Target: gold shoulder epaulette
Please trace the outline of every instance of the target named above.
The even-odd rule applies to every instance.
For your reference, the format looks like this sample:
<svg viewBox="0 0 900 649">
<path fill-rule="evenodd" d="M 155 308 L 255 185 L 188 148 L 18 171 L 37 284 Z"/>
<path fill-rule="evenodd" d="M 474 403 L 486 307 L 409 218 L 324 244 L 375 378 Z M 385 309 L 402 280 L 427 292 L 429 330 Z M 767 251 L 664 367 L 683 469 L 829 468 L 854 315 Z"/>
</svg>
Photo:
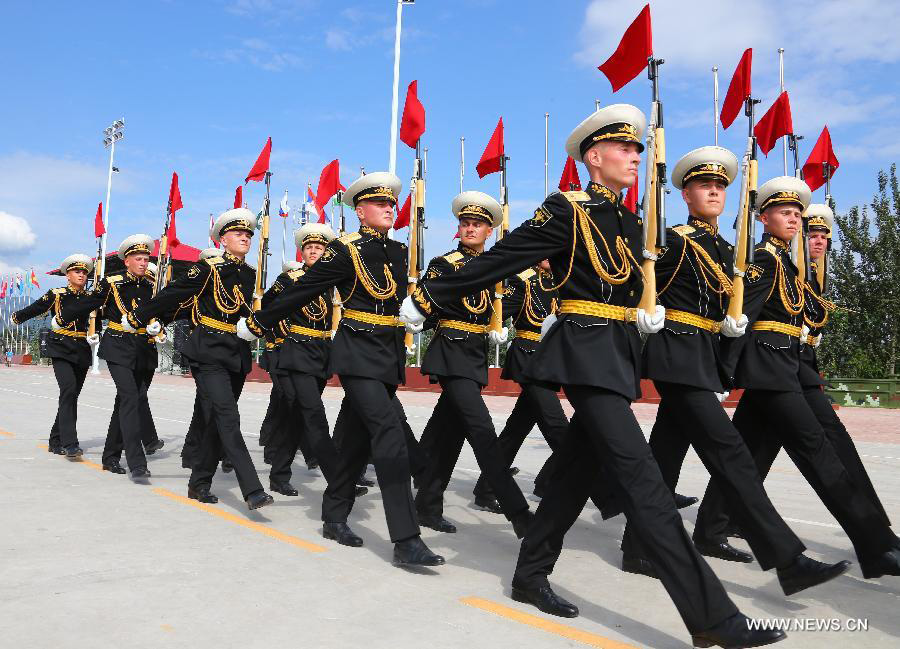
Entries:
<svg viewBox="0 0 900 649">
<path fill-rule="evenodd" d="M 55 288 L 50 291 L 54 294 L 63 294 L 66 292 L 66 288 L 62 287 L 64 288 Z"/>
<path fill-rule="evenodd" d="M 348 244 L 353 242 L 361 238 L 361 234 L 358 232 L 352 232 L 344 235 L 338 238 L 341 243 Z"/>
<path fill-rule="evenodd" d="M 107 276 L 106 279 L 108 283 L 116 283 L 122 281 L 123 277 L 120 275 L 110 275 L 112 276 Z"/>
<path fill-rule="evenodd" d="M 576 190 L 574 191 L 570 191 L 562 192 L 563 196 L 572 201 L 587 201 L 591 199 L 590 194 L 584 191 Z"/>
<path fill-rule="evenodd" d="M 288 277 L 293 280 L 295 280 L 305 274 L 306 270 L 301 268 L 299 269 L 295 269 L 287 273 Z"/>
<path fill-rule="evenodd" d="M 682 236 L 685 236 L 694 232 L 695 228 L 689 225 L 686 224 L 673 227 L 673 231 Z"/>
<path fill-rule="evenodd" d="M 764 245 L 764 249 L 768 252 L 774 256 L 778 256 L 778 250 L 775 245 L 767 241 Z"/>
<path fill-rule="evenodd" d="M 447 262 L 452 263 L 456 262 L 462 259 L 464 256 L 460 251 L 455 251 L 443 256 Z"/>
<path fill-rule="evenodd" d="M 207 258 L 205 261 L 209 264 L 207 265 L 214 266 L 220 264 L 224 262 L 224 258 L 220 256 L 215 256 L 217 257 L 213 257 Z"/>
<path fill-rule="evenodd" d="M 517 274 L 517 275 L 521 280 L 526 281 L 532 277 L 536 275 L 536 271 L 532 268 L 530 268 Z"/>
</svg>

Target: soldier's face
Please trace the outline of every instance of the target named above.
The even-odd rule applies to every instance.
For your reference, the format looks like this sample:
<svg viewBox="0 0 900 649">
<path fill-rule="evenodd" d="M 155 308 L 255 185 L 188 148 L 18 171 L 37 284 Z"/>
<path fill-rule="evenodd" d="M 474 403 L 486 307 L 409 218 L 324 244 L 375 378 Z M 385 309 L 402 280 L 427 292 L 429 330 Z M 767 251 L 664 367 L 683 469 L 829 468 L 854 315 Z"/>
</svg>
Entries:
<svg viewBox="0 0 900 649">
<path fill-rule="evenodd" d="M 808 235 L 808 245 L 810 257 L 814 261 L 822 258 L 827 248 L 827 241 L 828 241 L 826 233 L 818 230 L 811 230 Z"/>
<path fill-rule="evenodd" d="M 460 241 L 465 245 L 469 247 L 478 249 L 483 248 L 484 244 L 487 239 L 493 232 L 493 228 L 482 220 L 463 217 L 459 220 L 458 231 Z"/>
<path fill-rule="evenodd" d="M 320 243 L 308 243 L 301 249 L 301 255 L 304 262 L 307 266 L 311 266 L 321 257 L 325 250 L 325 245 Z"/>
<path fill-rule="evenodd" d="M 725 205 L 726 187 L 722 181 L 702 178 L 689 181 L 682 191 L 683 198 L 691 215 L 706 220 L 716 218 L 721 215 Z"/>
<path fill-rule="evenodd" d="M 788 241 L 793 238 L 800 229 L 801 219 L 801 213 L 798 207 L 793 205 L 778 205 L 768 208 L 761 214 L 760 219 L 764 225 L 766 231 L 783 241 Z"/>
<path fill-rule="evenodd" d="M 588 168 L 592 180 L 596 180 L 613 190 L 619 192 L 633 184 L 637 176 L 640 162 L 640 154 L 637 143 L 608 141 L 599 143 L 585 153 L 584 161 Z"/>
<path fill-rule="evenodd" d="M 131 274 L 137 277 L 142 277 L 146 274 L 149 261 L 149 255 L 142 253 L 127 255 L 124 262 L 127 269 Z"/>
<path fill-rule="evenodd" d="M 393 224 L 394 216 L 394 205 L 391 201 L 385 200 L 365 200 L 358 203 L 356 211 L 362 225 L 374 228 L 380 232 L 387 232 Z"/>
<path fill-rule="evenodd" d="M 80 269 L 73 269 L 66 272 L 67 281 L 74 287 L 80 289 L 84 287 L 86 283 L 88 274 L 86 270 Z"/>
<path fill-rule="evenodd" d="M 545 271 L 551 271 L 549 259 L 545 259 L 540 262 L 539 265 L 540 268 Z"/>
<path fill-rule="evenodd" d="M 232 230 L 225 233 L 221 236 L 221 242 L 228 253 L 243 258 L 249 251 L 252 240 L 252 236 L 249 232 L 242 230 Z"/>
</svg>

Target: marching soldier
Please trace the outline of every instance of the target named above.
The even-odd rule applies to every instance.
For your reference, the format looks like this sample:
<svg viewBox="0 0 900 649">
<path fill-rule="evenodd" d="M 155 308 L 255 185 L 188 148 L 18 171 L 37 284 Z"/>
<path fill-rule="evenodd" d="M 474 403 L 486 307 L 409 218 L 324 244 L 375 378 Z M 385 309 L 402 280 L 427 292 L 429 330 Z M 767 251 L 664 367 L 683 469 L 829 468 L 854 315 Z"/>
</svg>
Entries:
<svg viewBox="0 0 900 649">
<path fill-rule="evenodd" d="M 412 499 L 407 441 L 403 424 L 402 408 L 395 398 L 397 386 L 405 381 L 405 356 L 403 328 L 397 317 L 400 303 L 398 292 L 407 282 L 407 247 L 388 238 L 401 181 L 394 174 L 379 172 L 362 175 L 344 192 L 343 201 L 354 208 L 360 220 L 360 229 L 332 241 L 315 265 L 267 306 L 238 326 L 248 340 L 272 330 L 279 321 L 333 287 L 338 289 L 344 309 L 332 346 L 328 372 L 338 374 L 346 395 L 342 407 L 351 410 L 362 425 L 346 427 L 333 478 L 329 482 L 323 498 L 323 535 L 352 548 L 364 543 L 346 524 L 355 499 L 355 484 L 371 452 L 383 498 L 390 537 L 394 544 L 394 562 L 398 565 L 442 565 L 444 558 L 431 552 L 422 541 Z"/>
<path fill-rule="evenodd" d="M 582 510 L 601 465 L 611 477 L 623 499 L 624 513 L 641 538 L 644 549 L 698 646 L 758 646 L 783 638 L 784 632 L 751 629 L 687 535 L 672 498 L 629 404 L 639 395 L 640 332 L 655 334 L 663 325 L 664 309 L 658 306 L 652 314 L 633 306 L 638 302 L 641 284 L 642 221 L 621 204 L 621 191 L 633 184 L 638 168 L 646 119 L 635 106 L 616 104 L 595 111 L 574 130 L 566 144 L 568 154 L 585 162 L 592 180 L 585 191 L 551 194 L 529 219 L 490 250 L 455 273 L 425 281 L 401 307 L 404 322 L 417 323 L 440 314 L 455 301 L 548 258 L 560 297 L 560 318 L 549 328 L 524 374 L 530 379 L 563 388 L 575 412 L 558 458 L 565 471 L 556 471 L 523 542 L 512 586 L 513 599 L 533 604 L 546 613 L 568 617 L 578 616 L 578 609 L 554 593 L 547 579 L 561 551 L 564 535 Z"/>
<path fill-rule="evenodd" d="M 236 322 L 243 315 L 250 314 L 256 271 L 244 261 L 256 226 L 256 216 L 244 207 L 224 212 L 211 227 L 211 238 L 222 243 L 225 249 L 221 256 L 207 259 L 194 265 L 183 278 L 175 279 L 151 300 L 123 318 L 123 327 L 137 330 L 158 315 L 190 307 L 195 328 L 181 351 L 193 364 L 192 368 L 202 399 L 208 400 L 215 429 L 211 425 L 206 431 L 192 469 L 187 496 L 208 504 L 219 501 L 210 491 L 211 482 L 223 451 L 233 464 L 244 499 L 251 510 L 272 504 L 274 499 L 263 490 L 241 433 L 237 401 L 251 367 L 250 346 L 236 335 Z"/>
<path fill-rule="evenodd" d="M 87 341 L 88 318 L 88 313 L 60 328 L 52 328 L 47 337 L 47 350 L 45 355 L 53 360 L 53 370 L 60 391 L 58 411 L 50 433 L 48 451 L 75 460 L 83 454 L 78 442 L 76 425 L 77 417 L 77 401 L 92 360 L 91 346 L 97 344 L 97 337 Z M 52 289 L 30 305 L 12 314 L 12 322 L 17 325 L 37 316 L 43 316 L 49 313 L 55 318 L 63 307 L 80 302 L 86 298 L 85 285 L 94 265 L 90 258 L 82 254 L 72 254 L 60 264 L 60 272 L 67 278 L 67 287 Z"/>
<path fill-rule="evenodd" d="M 746 271 L 744 310 L 750 330 L 747 335 L 734 339 L 726 353 L 729 368 L 733 368 L 734 386 L 744 390 L 732 420 L 755 457 L 762 457 L 760 449 L 772 436 L 777 439 L 853 543 L 864 577 L 875 578 L 885 575 L 900 575 L 900 552 L 896 538 L 876 507 L 849 475 L 804 396 L 800 378 L 800 350 L 804 319 L 805 285 L 790 257 L 790 242 L 801 227 L 801 213 L 809 205 L 810 191 L 805 182 L 789 175 L 771 179 L 759 188 L 760 219 L 765 227 L 764 239 L 755 248 L 754 262 Z M 695 538 L 717 540 L 725 534 L 713 524 L 721 519 L 723 486 L 718 479 L 712 479 L 705 493 L 715 499 L 701 505 L 701 513 L 694 531 Z M 767 422 L 760 428 L 755 422 Z"/>
<path fill-rule="evenodd" d="M 502 511 L 513 524 L 517 536 L 523 537 L 530 515 L 527 502 L 510 473 L 499 448 L 492 420 L 480 392 L 488 382 L 488 341 L 498 345 L 506 341 L 507 331 L 488 331 L 493 311 L 490 290 L 484 289 L 445 305 L 440 318 L 429 322 L 437 327 L 422 361 L 421 372 L 441 384 L 443 402 L 436 407 L 432 417 L 438 418 L 440 432 L 432 444 L 427 467 L 419 477 L 419 488 L 415 501 L 420 524 L 441 532 L 454 533 L 457 528 L 443 517 L 443 496 L 465 439 L 469 442 Z M 458 220 L 460 242 L 456 250 L 431 260 L 424 277 L 431 279 L 456 273 L 484 252 L 484 243 L 502 219 L 502 208 L 495 199 L 479 191 L 464 191 L 452 200 L 452 211 Z"/>
</svg>

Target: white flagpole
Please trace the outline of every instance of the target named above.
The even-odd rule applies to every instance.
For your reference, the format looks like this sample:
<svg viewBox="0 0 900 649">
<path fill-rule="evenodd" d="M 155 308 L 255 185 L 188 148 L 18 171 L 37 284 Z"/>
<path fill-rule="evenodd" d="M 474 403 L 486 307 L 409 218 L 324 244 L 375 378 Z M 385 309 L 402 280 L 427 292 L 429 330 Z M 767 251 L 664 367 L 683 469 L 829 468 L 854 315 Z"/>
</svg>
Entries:
<svg viewBox="0 0 900 649">
<path fill-rule="evenodd" d="M 289 214 L 289 208 L 287 213 L 282 217 L 283 226 L 282 237 L 282 267 L 284 266 L 285 260 L 285 253 L 287 221 Z M 287 200 L 288 192 L 289 191 L 285 190 L 284 196 L 282 202 L 287 206 Z M 282 210 L 280 205 L 279 212 Z"/>
<path fill-rule="evenodd" d="M 544 172 L 544 180 L 545 198 L 549 193 L 549 127 L 549 113 L 545 111 L 545 149 Z"/>
<path fill-rule="evenodd" d="M 779 73 L 780 91 L 782 94 L 785 90 L 784 77 L 784 48 L 778 48 L 779 60 Z M 783 148 L 783 175 L 787 175 L 788 146 L 787 137 L 782 138 Z"/>
<path fill-rule="evenodd" d="M 714 144 L 718 147 L 718 131 L 719 109 L 719 95 L 718 72 L 718 66 L 712 68 L 714 84 L 714 112 L 713 116 L 714 130 Z"/>
<path fill-rule="evenodd" d="M 393 79 L 392 106 L 390 132 L 390 146 L 389 169 L 389 173 L 395 173 L 396 167 L 397 131 L 398 100 L 399 86 L 400 52 L 402 21 L 402 12 L 403 0 L 397 0 L 396 13 L 396 20 L 394 54 Z"/>
<path fill-rule="evenodd" d="M 464 145 L 465 137 L 460 137 L 460 157 L 459 180 L 459 184 L 460 194 L 463 190 L 465 162 L 464 153 Z"/>
</svg>

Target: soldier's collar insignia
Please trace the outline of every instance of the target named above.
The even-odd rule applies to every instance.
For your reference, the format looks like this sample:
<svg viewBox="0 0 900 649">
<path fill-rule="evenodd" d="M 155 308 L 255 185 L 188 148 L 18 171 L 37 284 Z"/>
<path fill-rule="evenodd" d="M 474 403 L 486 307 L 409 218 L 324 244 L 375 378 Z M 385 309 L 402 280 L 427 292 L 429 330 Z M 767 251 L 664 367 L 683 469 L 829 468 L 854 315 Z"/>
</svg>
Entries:
<svg viewBox="0 0 900 649">
<path fill-rule="evenodd" d="M 587 187 L 593 191 L 599 194 L 605 198 L 611 203 L 616 204 L 619 202 L 620 198 L 619 194 L 599 183 L 591 181 Z"/>
<path fill-rule="evenodd" d="M 482 254 L 483 251 L 479 252 L 461 243 L 458 245 L 458 250 L 468 256 L 476 257 Z"/>
<path fill-rule="evenodd" d="M 240 264 L 244 263 L 244 261 L 238 257 L 226 251 L 221 255 L 225 260 L 233 263 Z"/>
<path fill-rule="evenodd" d="M 718 228 L 712 225 L 707 222 L 695 217 L 690 216 L 688 220 L 688 223 L 695 228 L 704 230 L 714 237 L 716 237 L 718 233 Z"/>
<path fill-rule="evenodd" d="M 766 241 L 781 250 L 787 252 L 790 248 L 788 243 L 773 235 L 766 232 Z"/>
<path fill-rule="evenodd" d="M 387 238 L 387 233 L 385 232 L 383 233 L 369 226 L 365 225 L 361 225 L 359 232 L 382 240 Z"/>
</svg>

